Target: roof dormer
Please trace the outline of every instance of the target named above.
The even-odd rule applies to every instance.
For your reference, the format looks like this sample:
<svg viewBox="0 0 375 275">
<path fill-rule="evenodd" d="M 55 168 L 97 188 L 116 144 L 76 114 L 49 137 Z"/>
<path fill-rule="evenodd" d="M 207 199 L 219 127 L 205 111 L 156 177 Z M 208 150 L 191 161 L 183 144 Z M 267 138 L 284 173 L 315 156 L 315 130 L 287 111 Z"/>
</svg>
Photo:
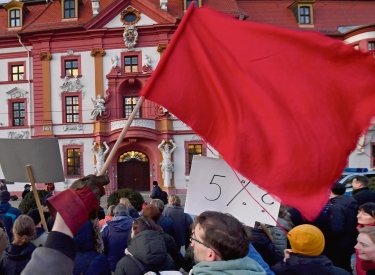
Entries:
<svg viewBox="0 0 375 275">
<path fill-rule="evenodd" d="M 61 0 L 61 7 L 62 17 L 63 21 L 68 20 L 68 21 L 73 20 L 77 20 L 78 18 L 78 5 L 81 4 L 82 4 L 82 0 Z"/>
<path fill-rule="evenodd" d="M 202 0 L 183 0 L 183 10 L 186 11 L 189 7 L 191 3 L 195 1 L 196 3 L 196 7 L 201 7 L 202 5 Z"/>
<path fill-rule="evenodd" d="M 29 11 L 27 9 L 23 2 L 19 2 L 13 0 L 8 3 L 2 6 L 7 10 L 8 16 L 8 28 L 22 28 L 23 24 L 24 18 L 25 13 Z"/>
<path fill-rule="evenodd" d="M 298 24 L 300 28 L 309 27 L 314 27 L 313 5 L 314 4 L 316 0 L 297 0 L 289 6 L 287 8 L 291 9 Z"/>
</svg>

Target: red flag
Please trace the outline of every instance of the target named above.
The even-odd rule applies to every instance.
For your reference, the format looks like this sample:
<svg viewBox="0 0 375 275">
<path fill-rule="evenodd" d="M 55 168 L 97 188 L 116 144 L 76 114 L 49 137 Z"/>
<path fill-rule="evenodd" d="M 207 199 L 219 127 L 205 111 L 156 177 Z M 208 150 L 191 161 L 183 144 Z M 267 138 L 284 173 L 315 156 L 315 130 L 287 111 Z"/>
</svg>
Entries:
<svg viewBox="0 0 375 275">
<path fill-rule="evenodd" d="M 190 7 L 173 37 L 155 71 L 140 95 L 163 106 L 189 126 L 217 150 L 231 167 L 259 186 L 280 199 L 282 203 L 298 208 L 306 218 L 312 219 L 316 217 L 326 202 L 333 182 L 338 179 L 345 166 L 348 155 L 353 150 L 359 137 L 368 127 L 371 119 L 375 114 L 375 65 L 370 55 L 362 53 L 343 43 L 314 32 L 303 32 L 239 20 L 207 8 L 194 8 Z"/>
</svg>

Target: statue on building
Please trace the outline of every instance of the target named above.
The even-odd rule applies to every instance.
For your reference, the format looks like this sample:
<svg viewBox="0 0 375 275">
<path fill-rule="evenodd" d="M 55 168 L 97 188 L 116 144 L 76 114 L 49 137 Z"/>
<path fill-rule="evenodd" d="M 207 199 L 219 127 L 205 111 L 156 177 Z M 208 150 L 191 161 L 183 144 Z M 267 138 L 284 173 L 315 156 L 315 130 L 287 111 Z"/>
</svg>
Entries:
<svg viewBox="0 0 375 275">
<path fill-rule="evenodd" d="M 151 59 L 149 55 L 144 55 L 142 61 L 143 65 L 142 63 L 142 68 L 144 72 L 150 71 L 152 70 L 151 67 Z"/>
<path fill-rule="evenodd" d="M 99 145 L 97 151 L 95 151 L 96 142 L 93 142 L 93 147 L 92 145 L 91 149 L 94 154 L 96 159 L 96 163 L 94 166 L 94 172 L 96 176 L 101 170 L 104 165 L 105 157 L 109 150 L 109 147 L 106 142 L 103 142 L 104 146 L 106 148 L 104 152 L 104 147 Z"/>
<path fill-rule="evenodd" d="M 112 63 L 111 68 L 115 68 L 119 66 L 119 59 L 117 55 L 111 58 Z"/>
<path fill-rule="evenodd" d="M 170 149 L 170 145 L 164 140 L 158 145 L 158 148 L 161 152 L 163 157 L 163 161 L 159 164 L 161 165 L 162 177 L 163 177 L 165 186 L 170 187 L 171 185 L 172 174 L 174 171 L 174 166 L 172 161 L 171 160 L 171 156 L 177 146 L 176 145 L 172 140 L 168 141 L 174 146 Z"/>
<path fill-rule="evenodd" d="M 99 94 L 97 97 L 97 99 L 95 100 L 91 98 L 94 108 L 92 112 L 91 113 L 91 120 L 96 120 L 98 116 L 102 116 L 103 112 L 107 111 L 106 110 L 106 107 L 103 105 L 106 103 L 103 97 Z"/>
<path fill-rule="evenodd" d="M 137 28 L 133 25 L 125 25 L 123 36 L 126 47 L 127 45 L 128 51 L 134 51 L 134 48 L 137 42 L 138 36 Z"/>
</svg>

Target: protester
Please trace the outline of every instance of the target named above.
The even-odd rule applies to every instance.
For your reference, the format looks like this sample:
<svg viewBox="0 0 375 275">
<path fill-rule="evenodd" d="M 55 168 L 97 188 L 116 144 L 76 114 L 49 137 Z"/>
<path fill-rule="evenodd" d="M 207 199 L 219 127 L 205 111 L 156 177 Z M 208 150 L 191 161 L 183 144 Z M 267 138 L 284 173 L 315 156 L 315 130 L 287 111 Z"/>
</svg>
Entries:
<svg viewBox="0 0 375 275">
<path fill-rule="evenodd" d="M 182 267 L 184 263 L 184 259 L 182 255 L 176 246 L 176 245 L 173 238 L 162 230 L 162 229 L 157 223 L 160 219 L 161 215 L 158 208 L 154 205 L 151 204 L 147 205 L 143 211 L 143 217 L 153 220 L 155 222 L 157 229 L 158 233 L 159 231 L 165 242 L 167 250 L 167 252 L 172 258 L 175 264 L 177 270 L 178 270 Z"/>
<path fill-rule="evenodd" d="M 25 215 L 20 215 L 16 220 L 13 227 L 13 231 L 14 239 L 10 246 L 6 248 L 2 255 L 0 259 L 0 274 L 5 275 L 19 275 L 25 267 L 30 260 L 33 252 L 36 248 L 34 244 L 30 242 L 35 236 L 35 226 L 33 220 L 29 216 Z"/>
<path fill-rule="evenodd" d="M 103 227 L 106 222 L 107 224 L 107 222 L 112 220 L 114 216 L 114 213 L 115 205 L 111 205 L 108 207 L 107 214 L 104 219 L 99 220 L 99 227 L 101 228 Z"/>
<path fill-rule="evenodd" d="M 29 211 L 27 215 L 31 217 L 34 222 L 36 233 L 36 235 L 34 239 L 30 241 L 37 247 L 42 246 L 44 246 L 48 236 L 48 232 L 42 227 L 41 222 L 41 218 L 38 209 L 33 209 Z"/>
<path fill-rule="evenodd" d="M 357 239 L 357 243 L 355 247 L 358 252 L 358 256 L 361 260 L 361 264 L 362 270 L 365 270 L 365 274 L 368 275 L 375 275 L 375 227 L 373 226 L 371 227 L 366 227 L 359 229 L 359 234 Z"/>
<path fill-rule="evenodd" d="M 375 226 L 375 204 L 374 202 L 370 202 L 364 204 L 359 207 L 359 209 L 357 217 L 358 220 L 358 224 L 357 228 L 358 230 L 365 227 L 371 227 Z M 362 269 L 362 262 L 361 258 L 358 257 L 358 250 L 356 250 L 356 271 L 357 275 L 364 275 L 366 274 L 365 270 Z"/>
<path fill-rule="evenodd" d="M 10 198 L 10 193 L 7 191 L 3 191 L 1 192 L 0 213 L 0 218 L 4 225 L 5 231 L 7 235 L 10 242 L 12 242 L 13 238 L 12 228 L 16 218 L 22 214 L 20 210 L 16 208 L 11 206 L 9 202 Z"/>
<path fill-rule="evenodd" d="M 168 217 L 173 221 L 174 231 L 174 238 L 177 248 L 180 250 L 181 247 L 185 245 L 186 237 L 189 238 L 188 231 L 190 226 L 193 222 L 190 216 L 184 213 L 184 209 L 180 205 L 181 203 L 180 198 L 176 195 L 171 195 L 169 199 L 169 204 L 165 206 L 164 210 L 162 215 Z"/>
<path fill-rule="evenodd" d="M 157 272 L 168 270 L 175 270 L 176 268 L 171 257 L 167 252 L 165 243 L 160 233 L 156 231 L 157 229 L 156 224 L 150 219 L 143 217 L 141 217 L 134 222 L 131 233 L 131 238 L 128 247 L 125 251 L 125 255 L 118 263 L 116 268 L 115 275 L 142 275 L 149 271 Z"/>
<path fill-rule="evenodd" d="M 142 202 L 142 210 L 139 212 L 138 213 L 140 217 L 143 216 L 143 210 L 149 203 L 148 202 L 144 202 L 143 204 Z"/>
<path fill-rule="evenodd" d="M 5 248 L 6 248 L 10 245 L 9 240 L 7 237 L 7 235 L 5 233 L 4 226 L 1 220 L 0 223 L 0 255 L 4 252 Z"/>
<path fill-rule="evenodd" d="M 213 275 L 222 274 L 237 274 L 262 275 L 266 274 L 263 268 L 256 262 L 248 257 L 249 248 L 251 237 L 251 233 L 250 229 L 242 224 L 235 218 L 231 215 L 213 211 L 205 211 L 196 217 L 192 226 L 191 243 L 194 253 L 194 258 L 198 263 L 192 269 L 191 274 L 198 275 L 209 274 Z"/>
<path fill-rule="evenodd" d="M 159 210 L 161 216 L 159 221 L 157 224 L 162 227 L 163 231 L 174 238 L 174 228 L 173 221 L 169 218 L 163 215 L 162 214 L 164 210 L 164 206 L 165 206 L 164 202 L 159 199 L 152 199 L 150 202 L 150 204 L 155 205 Z"/>
<path fill-rule="evenodd" d="M 300 275 L 349 275 L 350 273 L 343 269 L 334 266 L 331 260 L 330 260 L 325 256 L 320 254 L 324 251 L 325 241 L 323 233 L 315 226 L 307 224 L 300 225 L 292 229 L 287 236 L 291 245 L 291 249 L 285 249 L 285 258 L 271 268 L 276 275 L 285 275 L 289 274 Z"/>
<path fill-rule="evenodd" d="M 100 231 L 97 218 L 96 220 L 87 221 L 78 231 L 75 235 L 74 238 L 77 248 L 77 253 L 75 258 L 74 263 L 73 275 L 111 275 L 110 265 L 106 257 L 102 252 L 102 242 L 100 234 Z"/>
<path fill-rule="evenodd" d="M 157 181 L 153 181 L 153 188 L 151 194 L 149 195 L 151 199 L 160 199 L 160 197 L 162 190 L 158 185 L 158 182 Z"/>
<path fill-rule="evenodd" d="M 120 202 L 118 203 L 125 205 L 127 208 L 130 216 L 135 219 L 139 217 L 139 213 L 138 212 L 132 205 L 129 199 L 127 198 L 120 198 Z"/>
<path fill-rule="evenodd" d="M 26 195 L 30 192 L 31 185 L 29 184 L 25 184 L 24 186 L 24 190 L 22 194 L 22 199 L 24 199 Z"/>
<path fill-rule="evenodd" d="M 353 272 L 350 263 L 351 255 L 355 252 L 354 247 L 358 233 L 356 228 L 357 224 L 357 220 L 358 206 L 356 201 L 353 197 L 345 196 L 346 188 L 342 183 L 335 183 L 331 190 L 331 197 L 329 200 L 325 223 L 324 229 L 321 228 L 325 237 L 325 252 L 327 257 L 332 261 L 335 266 L 342 268 L 349 272 Z"/>
<path fill-rule="evenodd" d="M 276 255 L 275 246 L 271 235 L 268 229 L 264 224 L 257 222 L 255 227 L 251 229 L 252 237 L 251 242 L 252 244 L 263 259 L 269 266 L 273 266 L 276 262 Z"/>
<path fill-rule="evenodd" d="M 352 185 L 353 189 L 352 195 L 355 199 L 357 202 L 359 206 L 364 204 L 368 202 L 375 202 L 375 192 L 370 190 L 368 186 L 369 182 L 369 179 L 365 176 L 355 176 L 352 181 Z"/>
<path fill-rule="evenodd" d="M 105 194 L 104 185 L 109 184 L 109 178 L 105 175 L 99 176 L 89 175 L 81 179 L 77 180 L 66 190 L 48 199 L 48 206 L 51 213 L 55 220 L 52 230 L 48 237 L 45 247 L 39 247 L 33 252 L 31 260 L 23 271 L 21 275 L 45 275 L 49 274 L 60 275 L 68 275 L 73 273 L 74 262 L 76 251 L 73 236 L 90 217 L 96 217 L 100 201 L 100 197 Z"/>
<path fill-rule="evenodd" d="M 115 208 L 114 212 L 115 216 L 111 221 L 106 223 L 103 227 L 101 231 L 102 238 L 104 246 L 104 253 L 109 261 L 112 273 L 114 272 L 117 264 L 124 254 L 125 248 L 127 248 L 127 242 L 129 233 L 130 234 L 132 226 L 134 220 L 129 214 L 128 210 L 126 206 L 122 204 L 118 204 Z"/>
</svg>

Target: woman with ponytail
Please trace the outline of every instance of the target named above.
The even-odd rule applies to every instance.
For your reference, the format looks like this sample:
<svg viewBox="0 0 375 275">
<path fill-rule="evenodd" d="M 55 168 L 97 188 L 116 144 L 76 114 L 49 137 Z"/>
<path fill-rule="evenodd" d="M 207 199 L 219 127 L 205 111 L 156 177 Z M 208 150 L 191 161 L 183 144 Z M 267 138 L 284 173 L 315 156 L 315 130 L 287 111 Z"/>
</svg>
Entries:
<svg viewBox="0 0 375 275">
<path fill-rule="evenodd" d="M 13 241 L 8 248 L 6 248 L 2 255 L 0 259 L 0 274 L 5 275 L 20 275 L 22 271 L 30 260 L 32 252 L 36 249 L 35 245 L 31 242 L 35 237 L 36 233 L 34 221 L 27 215 L 20 215 L 15 221 L 12 229 L 14 237 Z"/>
</svg>

